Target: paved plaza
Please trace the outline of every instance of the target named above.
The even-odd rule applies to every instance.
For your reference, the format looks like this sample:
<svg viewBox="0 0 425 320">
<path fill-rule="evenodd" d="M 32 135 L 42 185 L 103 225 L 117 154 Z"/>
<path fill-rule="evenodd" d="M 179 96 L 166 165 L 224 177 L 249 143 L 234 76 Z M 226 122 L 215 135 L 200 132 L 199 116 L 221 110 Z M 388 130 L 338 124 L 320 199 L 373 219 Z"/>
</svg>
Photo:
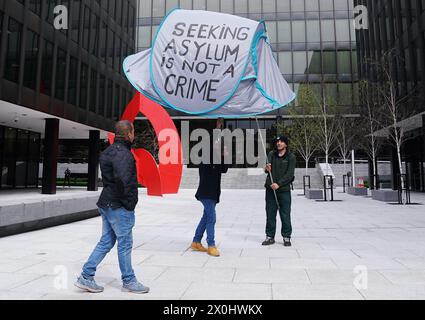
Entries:
<svg viewBox="0 0 425 320">
<path fill-rule="evenodd" d="M 293 191 L 293 245 L 290 249 L 283 246 L 281 237 L 276 237 L 277 243 L 270 247 L 263 247 L 265 220 L 264 190 L 223 190 L 221 201 L 217 208 L 216 240 L 222 256 L 217 258 L 188 249 L 202 210 L 201 204 L 194 199 L 195 190 L 181 190 L 179 194 L 160 197 L 147 197 L 142 189 L 136 212 L 133 259 L 134 267 L 139 279 L 152 289 L 148 295 L 138 295 L 121 292 L 120 275 L 115 247 L 99 267 L 96 278 L 98 283 L 105 286 L 105 292 L 98 294 L 80 292 L 73 284 L 83 264 L 99 239 L 101 232 L 101 217 L 0 239 L 0 299 L 224 299 L 278 299 L 425 299 L 425 205 L 400 206 L 378 202 L 371 199 L 335 193 L 340 202 L 316 202 L 296 195 L 302 191 Z M 412 194 L 413 202 L 425 203 L 425 194 Z"/>
</svg>

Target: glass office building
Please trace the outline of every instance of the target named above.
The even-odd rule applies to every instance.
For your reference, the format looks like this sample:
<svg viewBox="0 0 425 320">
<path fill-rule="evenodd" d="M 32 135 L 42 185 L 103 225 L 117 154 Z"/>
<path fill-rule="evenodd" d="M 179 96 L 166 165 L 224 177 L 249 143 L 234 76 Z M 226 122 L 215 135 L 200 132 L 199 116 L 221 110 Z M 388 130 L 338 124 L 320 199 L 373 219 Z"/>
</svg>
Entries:
<svg viewBox="0 0 425 320">
<path fill-rule="evenodd" d="M 1 188 L 33 187 L 38 185 L 38 164 L 41 158 L 51 161 L 49 167 L 55 168 L 56 155 L 42 154 L 40 150 L 44 139 L 44 149 L 58 151 L 58 139 L 79 139 L 87 141 L 91 139 L 88 145 L 96 145 L 98 137 L 104 137 L 108 131 L 112 131 L 114 121 L 118 119 L 134 93 L 133 89 L 126 79 L 121 67 L 124 58 L 135 51 L 135 25 L 137 4 L 135 0 L 1 0 L 0 5 L 0 150 Z M 64 28 L 55 28 L 55 21 L 60 23 Z M 52 131 L 54 135 L 51 140 L 46 139 Z"/>
<path fill-rule="evenodd" d="M 354 4 L 366 6 L 368 10 L 368 16 L 369 24 L 367 30 L 357 30 L 358 47 L 360 67 L 359 71 L 360 77 L 375 82 L 376 76 L 366 62 L 372 60 L 376 61 L 385 53 L 392 50 L 397 59 L 398 63 L 394 64 L 394 76 L 397 83 L 397 93 L 399 98 L 411 96 L 403 106 L 407 119 L 399 119 L 399 125 L 405 128 L 405 141 L 402 148 L 402 158 L 405 163 L 410 185 L 413 190 L 425 191 L 425 55 L 425 0 L 356 0 Z M 384 153 L 391 159 L 393 164 L 397 163 L 395 151 L 389 143 Z M 393 165 L 393 181 L 397 181 L 398 165 Z"/>
</svg>

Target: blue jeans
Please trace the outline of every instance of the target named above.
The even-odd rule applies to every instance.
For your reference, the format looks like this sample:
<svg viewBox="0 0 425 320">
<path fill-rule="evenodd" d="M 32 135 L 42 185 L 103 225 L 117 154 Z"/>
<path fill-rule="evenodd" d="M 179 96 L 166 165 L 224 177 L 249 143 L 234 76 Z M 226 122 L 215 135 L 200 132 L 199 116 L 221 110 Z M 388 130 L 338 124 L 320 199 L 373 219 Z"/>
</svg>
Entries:
<svg viewBox="0 0 425 320">
<path fill-rule="evenodd" d="M 201 242 L 201 240 L 205 231 L 207 232 L 207 242 L 208 246 L 215 246 L 215 233 L 216 213 L 215 209 L 216 201 L 211 199 L 200 199 L 200 200 L 204 207 L 204 212 L 196 230 L 195 235 L 192 242 Z"/>
<path fill-rule="evenodd" d="M 96 247 L 83 267 L 82 276 L 87 279 L 93 279 L 95 275 L 96 269 L 107 254 L 114 246 L 116 241 L 118 241 L 118 247 L 117 245 L 119 264 L 123 283 L 127 284 L 136 280 L 131 261 L 131 256 L 133 241 L 132 232 L 135 222 L 135 216 L 134 211 L 128 211 L 123 208 L 114 209 L 110 208 L 106 209 L 98 208 L 103 220 L 102 236 Z"/>
</svg>

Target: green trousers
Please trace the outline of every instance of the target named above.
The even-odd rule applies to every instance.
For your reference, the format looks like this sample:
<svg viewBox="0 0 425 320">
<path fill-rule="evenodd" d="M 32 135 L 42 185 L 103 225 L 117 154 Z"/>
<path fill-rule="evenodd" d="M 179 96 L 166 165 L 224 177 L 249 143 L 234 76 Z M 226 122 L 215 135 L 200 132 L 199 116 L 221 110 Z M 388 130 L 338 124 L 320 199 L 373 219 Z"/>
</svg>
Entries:
<svg viewBox="0 0 425 320">
<path fill-rule="evenodd" d="M 283 192 L 276 192 L 277 196 L 280 207 L 279 211 L 280 217 L 282 224 L 281 233 L 282 237 L 291 237 L 292 232 L 291 219 L 291 191 L 285 191 Z M 267 216 L 266 231 L 266 235 L 273 238 L 275 237 L 276 229 L 276 219 L 278 208 L 277 204 L 275 199 L 273 190 L 269 189 L 266 189 L 266 212 Z"/>
</svg>

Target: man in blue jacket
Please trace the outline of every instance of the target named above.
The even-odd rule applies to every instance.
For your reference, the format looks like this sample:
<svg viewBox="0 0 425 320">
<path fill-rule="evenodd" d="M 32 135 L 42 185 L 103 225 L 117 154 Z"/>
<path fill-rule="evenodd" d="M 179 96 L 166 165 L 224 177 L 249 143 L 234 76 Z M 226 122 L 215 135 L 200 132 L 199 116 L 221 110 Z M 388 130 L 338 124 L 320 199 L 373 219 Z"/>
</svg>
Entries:
<svg viewBox="0 0 425 320">
<path fill-rule="evenodd" d="M 115 126 L 115 142 L 100 155 L 100 165 L 103 183 L 103 189 L 97 204 L 103 220 L 102 237 L 87 261 L 84 265 L 82 272 L 75 285 L 84 290 L 95 293 L 101 292 L 105 289 L 98 285 L 94 279 L 96 268 L 117 242 L 119 266 L 122 274 L 123 291 L 137 293 L 147 293 L 150 289 L 137 281 L 132 265 L 131 256 L 133 241 L 132 232 L 135 222 L 135 208 L 138 201 L 138 186 L 135 160 L 131 152 L 131 145 L 134 140 L 134 128 L 132 123 L 128 121 L 119 121 Z"/>
</svg>

